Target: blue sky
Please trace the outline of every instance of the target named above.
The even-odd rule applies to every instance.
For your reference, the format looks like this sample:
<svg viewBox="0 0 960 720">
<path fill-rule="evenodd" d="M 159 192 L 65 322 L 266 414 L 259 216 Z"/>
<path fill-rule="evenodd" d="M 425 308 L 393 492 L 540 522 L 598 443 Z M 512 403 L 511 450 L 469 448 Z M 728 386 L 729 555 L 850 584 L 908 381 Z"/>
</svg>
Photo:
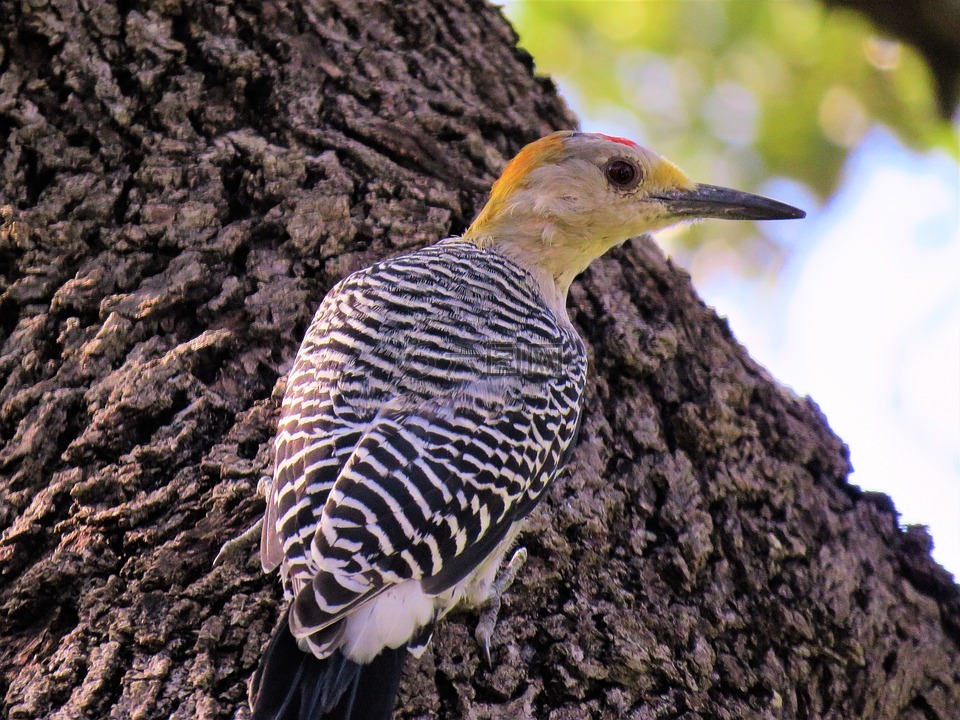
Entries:
<svg viewBox="0 0 960 720">
<path fill-rule="evenodd" d="M 935 541 L 934 557 L 956 576 L 960 576 L 960 176 L 956 162 L 942 152 L 919 154 L 904 148 L 888 131 L 878 127 L 871 130 L 849 158 L 840 190 L 820 209 L 810 197 L 791 183 L 771 181 L 765 192 L 811 210 L 806 222 L 762 228 L 793 248 L 775 283 L 749 282 L 733 274 L 713 272 L 694 281 L 704 299 L 728 319 L 739 340 L 777 379 L 818 402 L 834 430 L 849 446 L 855 470 L 850 480 L 864 488 L 891 495 L 904 524 L 927 524 Z"/>
<path fill-rule="evenodd" d="M 940 150 L 921 154 L 904 147 L 891 132 L 879 125 L 870 129 L 849 156 L 838 191 L 823 206 L 803 184 L 773 177 L 759 192 L 808 210 L 803 221 L 756 224 L 756 231 L 786 250 L 786 264 L 772 273 L 751 277 L 738 271 L 737 250 L 725 241 L 707 242 L 691 254 L 677 243 L 682 227 L 659 233 L 660 245 L 689 271 L 700 296 L 729 322 L 737 338 L 780 382 L 817 401 L 834 431 L 849 445 L 854 472 L 849 480 L 866 490 L 885 492 L 892 497 L 903 524 L 927 525 L 934 540 L 933 558 L 960 579 L 960 170 L 956 161 Z M 622 121 L 582 116 L 583 129 L 636 137 L 641 132 Z M 576 92 L 564 95 L 576 112 Z"/>
</svg>

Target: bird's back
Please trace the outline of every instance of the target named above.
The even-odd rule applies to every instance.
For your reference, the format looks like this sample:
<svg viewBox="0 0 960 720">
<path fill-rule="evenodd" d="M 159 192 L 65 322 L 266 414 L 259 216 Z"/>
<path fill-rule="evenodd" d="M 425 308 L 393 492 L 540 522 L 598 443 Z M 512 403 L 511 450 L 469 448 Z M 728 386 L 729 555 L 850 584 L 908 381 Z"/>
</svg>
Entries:
<svg viewBox="0 0 960 720">
<path fill-rule="evenodd" d="M 494 465 L 504 486 L 530 484 L 537 498 L 562 465 L 578 420 L 586 367 L 584 347 L 570 324 L 557 318 L 539 295 L 528 273 L 498 254 L 453 238 L 408 255 L 381 262 L 347 277 L 328 294 L 312 321 L 289 378 L 276 441 L 277 457 L 272 501 L 280 521 L 277 536 L 264 539 L 264 567 L 281 565 L 288 593 L 295 594 L 318 571 L 308 550 L 330 492 L 363 435 L 379 416 L 426 404 L 434 408 L 436 432 L 444 432 L 444 412 L 458 403 L 492 404 L 477 411 L 529 416 L 533 423 L 533 436 L 505 437 L 514 425 L 523 426 L 525 419 L 477 428 L 479 447 L 514 447 L 513 457 L 492 455 L 478 460 Z M 397 458 L 417 455 L 398 447 Z M 384 530 L 394 536 L 403 532 L 394 525 Z"/>
</svg>

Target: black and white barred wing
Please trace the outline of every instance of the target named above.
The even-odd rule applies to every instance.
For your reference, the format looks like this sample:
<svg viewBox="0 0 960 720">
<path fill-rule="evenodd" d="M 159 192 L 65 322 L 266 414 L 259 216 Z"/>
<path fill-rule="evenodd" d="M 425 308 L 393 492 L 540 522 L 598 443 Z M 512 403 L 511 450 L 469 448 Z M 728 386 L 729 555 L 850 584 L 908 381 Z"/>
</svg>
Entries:
<svg viewBox="0 0 960 720">
<path fill-rule="evenodd" d="M 388 588 L 409 579 L 420 581 L 425 594 L 440 595 L 471 573 L 506 536 L 513 524 L 531 511 L 558 470 L 574 434 L 579 413 L 579 392 L 559 379 L 533 384 L 496 378 L 475 383 L 451 395 L 405 404 L 402 399 L 386 405 L 358 442 L 328 497 L 310 550 L 318 571 L 296 596 L 291 616 L 291 628 L 298 637 L 309 637 L 311 648 L 322 655 L 340 639 L 335 622 Z"/>
<path fill-rule="evenodd" d="M 314 339 L 328 337 L 332 327 L 339 325 L 338 314 L 342 314 L 340 289 L 342 282 L 328 296 L 317 312 L 289 377 L 275 444 L 275 473 L 265 488 L 266 509 L 261 538 L 261 561 L 265 571 L 269 572 L 280 566 L 286 592 L 293 593 L 317 571 L 310 562 L 308 549 L 327 496 L 363 431 L 363 426 L 356 417 L 343 417 L 331 392 L 336 387 L 342 372 L 343 359 L 326 349 L 317 349 Z"/>
</svg>

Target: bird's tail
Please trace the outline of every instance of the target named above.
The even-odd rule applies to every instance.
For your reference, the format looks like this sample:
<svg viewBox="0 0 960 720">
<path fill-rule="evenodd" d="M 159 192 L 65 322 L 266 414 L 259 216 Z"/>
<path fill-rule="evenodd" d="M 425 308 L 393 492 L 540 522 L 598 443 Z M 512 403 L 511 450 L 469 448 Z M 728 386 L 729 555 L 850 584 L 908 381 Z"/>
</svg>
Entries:
<svg viewBox="0 0 960 720">
<path fill-rule="evenodd" d="M 348 659 L 339 651 L 322 660 L 299 648 L 286 622 L 282 622 L 268 644 L 252 682 L 250 696 L 253 720 L 390 720 L 407 651 L 404 645 L 396 649 L 386 648 L 368 664 L 358 664 Z"/>
</svg>

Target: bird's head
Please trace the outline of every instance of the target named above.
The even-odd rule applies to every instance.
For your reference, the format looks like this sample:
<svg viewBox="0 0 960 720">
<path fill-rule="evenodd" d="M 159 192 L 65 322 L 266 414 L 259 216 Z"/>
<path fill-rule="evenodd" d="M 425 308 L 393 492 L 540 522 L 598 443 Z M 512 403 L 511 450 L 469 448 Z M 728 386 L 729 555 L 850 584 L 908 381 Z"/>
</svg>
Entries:
<svg viewBox="0 0 960 720">
<path fill-rule="evenodd" d="M 637 235 L 661 229 L 681 221 L 711 218 L 760 220 L 802 218 L 806 213 L 788 205 L 752 194 L 693 182 L 671 161 L 628 140 L 596 133 L 557 132 L 525 146 L 507 166 L 493 187 L 489 201 L 464 236 L 481 244 L 494 246 L 527 265 L 547 271 L 564 292 L 572 279 L 611 247 Z"/>
</svg>

